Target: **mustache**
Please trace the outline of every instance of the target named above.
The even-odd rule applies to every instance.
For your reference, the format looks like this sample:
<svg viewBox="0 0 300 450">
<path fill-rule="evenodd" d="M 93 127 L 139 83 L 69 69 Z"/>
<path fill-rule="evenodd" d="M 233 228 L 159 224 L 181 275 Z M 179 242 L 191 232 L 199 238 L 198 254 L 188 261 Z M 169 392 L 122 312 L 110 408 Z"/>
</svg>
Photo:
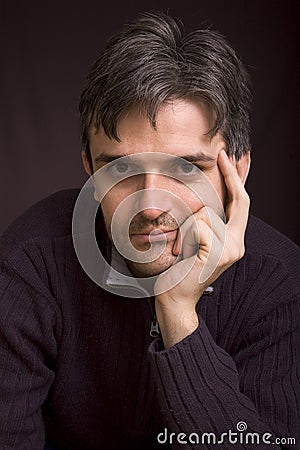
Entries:
<svg viewBox="0 0 300 450">
<path fill-rule="evenodd" d="M 146 218 L 141 215 L 136 216 L 131 222 L 129 228 L 129 233 L 138 233 L 150 227 L 157 228 L 161 228 L 168 229 L 172 230 L 178 228 L 180 225 L 170 214 L 166 213 L 162 213 L 158 218 L 154 220 L 150 220 Z"/>
</svg>

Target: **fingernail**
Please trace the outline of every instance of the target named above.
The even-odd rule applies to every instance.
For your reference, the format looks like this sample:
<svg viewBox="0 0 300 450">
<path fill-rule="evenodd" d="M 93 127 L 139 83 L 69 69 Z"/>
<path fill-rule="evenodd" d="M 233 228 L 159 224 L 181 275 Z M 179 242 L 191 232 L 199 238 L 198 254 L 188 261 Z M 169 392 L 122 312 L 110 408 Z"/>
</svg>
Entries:
<svg viewBox="0 0 300 450">
<path fill-rule="evenodd" d="M 179 239 L 175 239 L 177 240 L 175 241 L 173 246 L 172 253 L 176 256 L 178 256 L 179 252 Z"/>
<path fill-rule="evenodd" d="M 172 251 L 174 255 L 178 256 L 180 252 L 181 244 L 181 236 L 179 231 L 176 239 L 174 243 Z"/>
<path fill-rule="evenodd" d="M 235 168 L 236 162 L 234 154 L 231 154 L 228 158 L 230 162 L 232 165 L 233 166 L 234 166 Z"/>
<path fill-rule="evenodd" d="M 227 159 L 229 159 L 227 153 L 223 148 L 222 151 L 224 155 Z"/>
</svg>

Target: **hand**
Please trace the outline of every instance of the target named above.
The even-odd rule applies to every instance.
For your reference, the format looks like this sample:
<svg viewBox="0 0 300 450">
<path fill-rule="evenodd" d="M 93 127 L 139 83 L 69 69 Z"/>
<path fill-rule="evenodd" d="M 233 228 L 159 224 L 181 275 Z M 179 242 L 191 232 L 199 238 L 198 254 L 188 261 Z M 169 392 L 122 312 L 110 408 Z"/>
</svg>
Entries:
<svg viewBox="0 0 300 450">
<path fill-rule="evenodd" d="M 173 345 L 194 331 L 198 325 L 198 318 L 196 312 L 196 306 L 205 289 L 212 283 L 229 267 L 244 255 L 244 236 L 248 218 L 250 201 L 235 166 L 229 159 L 226 153 L 223 149 L 218 155 L 218 165 L 223 175 L 228 195 L 228 199 L 226 207 L 226 225 L 211 209 L 203 207 L 183 224 L 181 228 L 181 236 L 177 237 L 174 247 L 175 252 L 181 247 L 180 252 L 184 259 L 173 266 L 167 271 L 159 276 L 155 286 L 156 292 L 156 313 L 166 347 Z M 178 283 L 181 273 L 187 273 L 183 280 Z M 196 256 L 192 256 L 197 243 L 199 247 Z M 164 286 L 171 286 L 168 290 L 162 293 Z"/>
</svg>

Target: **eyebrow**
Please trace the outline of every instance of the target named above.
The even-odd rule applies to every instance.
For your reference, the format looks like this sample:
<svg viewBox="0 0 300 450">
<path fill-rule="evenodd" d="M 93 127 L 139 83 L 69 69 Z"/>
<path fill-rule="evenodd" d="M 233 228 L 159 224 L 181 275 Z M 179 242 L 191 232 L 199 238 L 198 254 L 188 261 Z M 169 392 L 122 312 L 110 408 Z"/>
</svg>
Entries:
<svg viewBox="0 0 300 450">
<path fill-rule="evenodd" d="M 215 158 L 213 158 L 207 155 L 202 152 L 198 152 L 197 154 L 190 155 L 188 154 L 180 156 L 178 155 L 169 155 L 172 156 L 178 157 L 192 163 L 195 162 L 210 162 L 215 161 Z M 100 153 L 100 154 L 96 156 L 95 160 L 94 160 L 96 164 L 101 161 L 104 162 L 108 163 L 114 161 L 118 159 L 126 156 L 130 158 L 131 154 L 122 154 L 117 156 L 113 156 L 109 154 L 105 153 Z"/>
<path fill-rule="evenodd" d="M 101 153 L 94 159 L 95 163 L 98 163 L 99 161 L 106 162 L 108 163 L 118 159 L 125 156 L 130 156 L 126 154 L 119 155 L 117 156 L 113 156 L 105 153 Z"/>
<path fill-rule="evenodd" d="M 215 158 L 211 157 L 210 156 L 205 154 L 202 152 L 199 153 L 194 155 L 184 155 L 179 158 L 181 158 L 186 160 L 189 162 L 210 162 L 215 161 Z"/>
</svg>

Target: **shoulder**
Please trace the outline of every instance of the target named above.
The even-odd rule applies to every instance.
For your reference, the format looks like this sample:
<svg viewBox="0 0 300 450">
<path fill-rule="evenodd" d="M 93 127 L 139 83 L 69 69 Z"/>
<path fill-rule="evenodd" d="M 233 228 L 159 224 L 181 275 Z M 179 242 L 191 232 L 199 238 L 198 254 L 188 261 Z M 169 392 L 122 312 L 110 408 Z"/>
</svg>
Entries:
<svg viewBox="0 0 300 450">
<path fill-rule="evenodd" d="M 287 328 L 281 326 L 281 330 L 294 329 L 298 326 L 299 321 L 300 277 L 300 250 L 292 241 L 261 220 L 251 215 L 249 218 L 245 236 L 245 254 L 242 258 L 226 270 L 216 282 L 216 292 L 220 292 L 227 308 L 233 321 L 239 323 L 241 335 L 250 330 L 254 323 L 266 320 L 267 317 L 275 323 L 278 316 L 284 320 Z M 293 323 L 288 322 L 287 317 L 293 318 Z"/>
<path fill-rule="evenodd" d="M 67 236 L 71 234 L 72 215 L 74 206 L 79 193 L 79 189 L 71 189 L 57 192 L 42 200 L 29 209 L 11 224 L 1 237 L 0 242 L 0 251 L 1 259 L 4 260 L 17 251 L 20 247 L 29 242 L 39 238 L 46 238 L 50 239 L 56 237 Z"/>
<path fill-rule="evenodd" d="M 262 258 L 266 261 L 270 261 L 272 260 L 283 267 L 290 276 L 299 284 L 300 262 L 300 250 L 298 246 L 288 238 L 260 219 L 250 214 L 245 237 L 246 256 L 252 256 L 255 258 Z"/>
</svg>

